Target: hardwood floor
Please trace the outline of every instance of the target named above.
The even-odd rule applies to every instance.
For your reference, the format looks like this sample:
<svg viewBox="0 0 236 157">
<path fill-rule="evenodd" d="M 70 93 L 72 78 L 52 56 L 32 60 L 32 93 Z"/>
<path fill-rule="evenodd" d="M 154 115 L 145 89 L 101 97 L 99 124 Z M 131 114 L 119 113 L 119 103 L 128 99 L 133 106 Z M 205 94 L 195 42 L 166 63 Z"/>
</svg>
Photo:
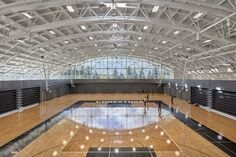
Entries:
<svg viewBox="0 0 236 157">
<path fill-rule="evenodd" d="M 85 126 L 81 126 L 81 128 L 80 128 L 62 151 L 63 152 L 67 153 L 72 152 L 70 153 L 77 152 L 87 152 L 90 146 L 91 147 L 113 147 L 117 148 L 124 147 L 149 147 L 151 144 L 155 151 L 180 151 L 180 150 L 172 140 L 165 134 L 161 136 L 160 134 L 163 130 L 161 127 L 155 128 L 156 124 L 155 124 L 144 127 L 136 129 L 123 130 L 118 132 L 112 131 L 93 128 L 92 129 L 92 133 L 89 132 L 89 128 Z M 170 144 L 169 144 L 165 142 L 169 139 L 170 140 Z M 85 148 L 81 149 L 81 147 L 83 144 Z M 86 141 L 86 136 L 90 138 Z M 128 134 L 131 130 L 132 134 Z M 146 130 L 143 133 L 142 130 Z M 107 134 L 102 134 L 105 132 Z M 130 140 L 133 139 L 133 141 Z M 118 133 L 120 134 L 115 134 Z"/>
<path fill-rule="evenodd" d="M 54 99 L 19 113 L 15 113 L 5 117 L 0 118 L 0 146 L 1 146 L 27 131 L 36 126 L 40 123 L 51 117 L 66 108 L 70 106 L 75 102 L 79 100 L 142 100 L 148 94 L 136 93 L 130 93 L 126 94 L 122 93 L 110 94 L 105 94 L 100 93 L 96 94 L 77 94 L 69 95 Z M 236 142 L 236 121 L 212 112 L 209 112 L 204 109 L 197 107 L 193 105 L 189 105 L 187 102 L 177 99 L 175 99 L 173 107 L 177 107 L 181 111 L 188 114 L 191 117 L 202 124 L 221 134 L 235 142 Z M 164 103 L 170 104 L 170 98 L 168 95 L 160 94 L 149 94 L 150 100 L 161 99 Z"/>
<path fill-rule="evenodd" d="M 71 105 L 78 100 L 78 95 L 68 95 L 62 97 L 51 100 L 52 101 L 45 102 L 41 104 L 31 108 L 23 111 L 24 112 L 16 113 L 12 114 L 5 117 L 0 118 L 0 146 L 1 146 L 14 139 L 20 135 L 31 129 L 39 124 L 44 121 L 48 119 Z"/>
<path fill-rule="evenodd" d="M 227 157 L 228 155 L 226 154 L 214 145 L 208 141 L 192 130 L 184 124 L 178 120 L 174 118 L 175 119 L 166 119 L 160 122 L 159 124 L 168 134 L 176 143 L 181 149 L 182 151 L 179 156 L 190 157 Z M 177 156 L 175 155 L 167 154 L 166 152 L 160 152 L 157 157 L 159 157 Z"/>
<path fill-rule="evenodd" d="M 64 119 L 57 124 L 46 132 L 16 155 L 16 157 L 27 157 L 31 156 L 38 157 L 50 157 L 54 155 L 61 157 L 86 157 L 87 152 L 89 147 L 117 147 L 115 148 L 124 147 L 149 147 L 151 144 L 157 155 L 161 157 L 170 157 L 174 156 L 189 157 L 191 156 L 196 157 L 227 157 L 228 155 L 223 152 L 214 145 L 206 140 L 182 123 L 173 117 L 168 117 L 167 119 L 163 120 L 156 124 L 146 126 L 146 127 L 135 129 L 130 130 L 120 131 L 118 135 L 114 132 L 110 131 L 97 129 L 93 128 L 91 133 L 89 128 L 83 125 L 80 125 L 68 119 Z M 170 144 L 166 143 L 167 138 L 171 140 Z M 164 135 L 162 137 L 160 133 L 162 131 L 164 131 Z M 146 139 L 147 133 L 150 138 Z M 129 131 L 132 131 L 132 135 L 129 134 Z M 141 131 L 145 128 L 145 132 Z M 130 139 L 134 139 L 133 143 Z M 106 131 L 106 134 L 102 133 Z M 73 134 L 70 133 L 73 131 Z"/>
<path fill-rule="evenodd" d="M 16 153 L 16 157 L 31 157 L 35 156 L 40 157 L 50 157 L 54 155 L 52 154 L 59 154 L 59 153 L 64 146 L 71 138 L 71 132 L 75 133 L 78 129 L 76 126 L 78 124 L 68 119 L 63 119 L 54 126 L 47 131 L 34 141 L 17 154 Z"/>
</svg>

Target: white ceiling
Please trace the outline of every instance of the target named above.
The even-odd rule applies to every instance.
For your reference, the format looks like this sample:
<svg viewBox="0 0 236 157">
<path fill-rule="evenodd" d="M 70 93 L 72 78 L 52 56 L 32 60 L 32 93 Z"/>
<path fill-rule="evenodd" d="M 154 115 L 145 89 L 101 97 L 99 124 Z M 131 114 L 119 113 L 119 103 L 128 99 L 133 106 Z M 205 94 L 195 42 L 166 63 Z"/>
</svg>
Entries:
<svg viewBox="0 0 236 157">
<path fill-rule="evenodd" d="M 235 77 L 236 29 L 235 20 L 236 22 L 236 4 L 235 0 L 131 0 L 128 1 L 118 0 L 113 1 L 109 0 L 0 0 L 0 73 L 1 79 L 17 79 L 18 75 L 26 76 L 31 79 L 43 77 L 48 78 L 58 76 L 62 73 L 81 61 L 103 55 L 123 55 L 149 59 L 153 61 L 157 61 L 168 65 L 174 69 L 177 78 L 185 77 L 186 78 L 211 79 L 234 79 Z"/>
</svg>

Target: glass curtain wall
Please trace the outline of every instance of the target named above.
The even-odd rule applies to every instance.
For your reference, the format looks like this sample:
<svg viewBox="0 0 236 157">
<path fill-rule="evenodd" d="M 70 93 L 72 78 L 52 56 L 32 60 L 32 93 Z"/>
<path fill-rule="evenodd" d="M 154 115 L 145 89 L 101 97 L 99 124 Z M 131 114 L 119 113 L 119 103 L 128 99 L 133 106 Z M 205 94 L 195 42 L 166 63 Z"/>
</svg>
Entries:
<svg viewBox="0 0 236 157">
<path fill-rule="evenodd" d="M 148 60 L 144 59 L 125 57 L 99 57 L 101 58 L 96 58 L 87 60 L 79 64 L 70 70 L 64 73 L 64 75 L 68 75 L 69 78 L 70 76 L 74 79 L 161 79 L 159 78 L 166 79 L 172 79 L 173 77 L 173 72 L 170 68 L 158 63 L 155 63 Z"/>
</svg>

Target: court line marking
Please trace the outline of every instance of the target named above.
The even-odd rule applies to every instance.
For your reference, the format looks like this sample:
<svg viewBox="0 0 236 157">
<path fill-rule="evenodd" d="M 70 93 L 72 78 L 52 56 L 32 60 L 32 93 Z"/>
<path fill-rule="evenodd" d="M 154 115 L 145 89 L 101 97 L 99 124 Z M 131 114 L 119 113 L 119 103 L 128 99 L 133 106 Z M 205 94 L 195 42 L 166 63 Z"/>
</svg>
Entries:
<svg viewBox="0 0 236 157">
<path fill-rule="evenodd" d="M 172 153 L 178 151 L 183 152 L 181 148 L 177 145 L 173 139 L 171 138 L 170 137 L 162 127 L 160 125 L 161 131 L 163 130 L 166 134 L 166 136 L 170 138 L 173 142 L 175 145 L 179 150 L 165 150 L 161 151 L 160 149 L 160 151 L 156 150 L 154 150 L 154 152 L 159 153 Z M 73 153 L 71 154 L 76 153 L 88 153 L 88 151 L 86 152 L 87 151 L 61 151 L 61 153 Z M 149 126 L 154 126 L 154 124 L 158 124 L 159 123 L 155 123 Z M 144 128 L 146 127 L 144 127 L 142 127 L 138 129 L 142 130 L 140 129 Z M 140 135 L 135 135 L 141 137 L 143 136 Z M 80 125 L 80 129 L 82 126 L 84 125 Z M 101 137 L 97 137 L 95 138 L 99 138 Z M 70 142 L 69 140 L 68 143 L 66 145 Z M 65 148 L 61 149 L 63 150 Z M 113 146 L 108 146 L 111 147 Z M 131 146 L 126 146 L 129 147 Z M 77 133 L 76 131 L 75 135 L 76 133 Z M 75 136 L 74 134 L 74 136 L 72 138 Z M 127 136 L 129 136 L 128 134 Z M 118 146 L 117 148 L 119 148 Z"/>
<path fill-rule="evenodd" d="M 72 153 L 70 154 L 79 153 L 87 153 L 89 152 L 81 151 L 64 151 L 59 153 Z M 175 150 L 171 151 L 155 151 L 155 150 L 152 152 L 159 153 L 173 153 L 177 150 L 173 151 Z M 101 152 L 110 152 L 108 151 L 102 151 L 101 149 Z M 148 152 L 146 151 L 138 151 L 141 152 Z M 115 148 L 113 147 L 108 147 L 111 148 Z M 98 152 L 96 151 L 92 151 L 93 152 Z M 121 147 L 116 147 L 119 148 Z M 91 152 L 91 151 L 90 151 L 90 152 Z"/>
<path fill-rule="evenodd" d="M 173 139 L 166 131 L 161 125 L 159 125 L 166 134 L 174 143 L 179 149 L 182 153 L 184 151 L 180 148 L 181 147 L 177 145 L 177 144 Z M 158 123 L 157 122 L 157 124 L 158 124 Z"/>
<path fill-rule="evenodd" d="M 77 124 L 74 126 L 79 125 L 78 129 L 75 131 L 74 135 L 70 137 L 67 143 L 63 145 L 61 151 L 60 149 L 60 154 L 62 151 L 67 145 L 76 134 L 81 127 L 82 125 L 77 123 L 76 121 L 75 123 Z M 71 121 L 75 122 L 73 120 Z"/>
</svg>

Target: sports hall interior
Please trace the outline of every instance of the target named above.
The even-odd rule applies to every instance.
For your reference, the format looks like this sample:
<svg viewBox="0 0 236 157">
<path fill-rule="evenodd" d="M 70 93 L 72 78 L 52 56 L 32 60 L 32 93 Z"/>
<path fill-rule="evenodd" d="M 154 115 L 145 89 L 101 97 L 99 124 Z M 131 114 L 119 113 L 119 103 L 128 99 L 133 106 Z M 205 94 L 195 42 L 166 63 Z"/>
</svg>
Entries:
<svg viewBox="0 0 236 157">
<path fill-rule="evenodd" d="M 0 157 L 153 157 L 236 157 L 236 151 L 236 15 L 236 2 L 232 0 L 135 0 L 129 1 L 115 0 L 0 0 Z"/>
</svg>

